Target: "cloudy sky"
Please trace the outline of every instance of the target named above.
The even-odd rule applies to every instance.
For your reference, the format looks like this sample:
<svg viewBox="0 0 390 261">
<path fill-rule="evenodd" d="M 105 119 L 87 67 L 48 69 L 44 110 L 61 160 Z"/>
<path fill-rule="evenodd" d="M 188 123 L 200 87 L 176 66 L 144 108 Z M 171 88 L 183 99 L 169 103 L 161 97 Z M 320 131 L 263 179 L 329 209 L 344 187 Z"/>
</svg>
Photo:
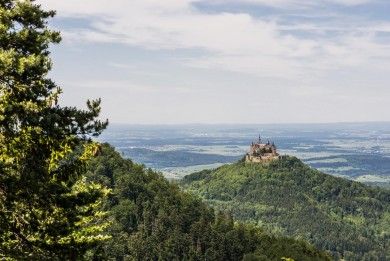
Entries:
<svg viewBox="0 0 390 261">
<path fill-rule="evenodd" d="M 68 105 L 82 106 L 87 98 L 101 97 L 103 101 L 103 116 L 117 123 L 277 123 L 300 122 L 381 121 L 390 121 L 390 1 L 385 0 L 83 0 L 38 0 L 44 7 L 57 10 L 57 17 L 50 22 L 51 27 L 62 31 L 63 43 L 52 48 L 54 67 L 51 75 L 64 90 L 62 102 Z"/>
</svg>

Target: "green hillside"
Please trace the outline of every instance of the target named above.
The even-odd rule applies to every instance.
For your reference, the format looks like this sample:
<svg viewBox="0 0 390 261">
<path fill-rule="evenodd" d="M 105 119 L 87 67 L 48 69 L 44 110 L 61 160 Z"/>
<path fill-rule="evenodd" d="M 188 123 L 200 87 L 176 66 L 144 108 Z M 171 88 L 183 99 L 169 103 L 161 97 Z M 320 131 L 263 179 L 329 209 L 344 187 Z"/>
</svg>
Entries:
<svg viewBox="0 0 390 261">
<path fill-rule="evenodd" d="M 299 238 L 303 238 L 311 242 L 321 249 L 330 250 L 336 259 L 344 258 L 348 260 L 390 260 L 390 190 L 370 187 L 366 185 L 322 173 L 307 166 L 296 158 L 286 156 L 267 165 L 240 162 L 235 164 L 223 166 L 215 170 L 207 170 L 189 175 L 185 177 L 182 184 L 184 188 L 202 197 L 215 209 L 231 212 L 236 219 L 252 223 L 270 231 Z"/>
<path fill-rule="evenodd" d="M 231 216 L 223 213 L 217 214 L 199 199 L 187 193 L 182 192 L 178 186 L 169 182 L 161 175 L 131 161 L 124 159 L 112 148 L 105 144 L 102 149 L 101 155 L 95 158 L 89 163 L 87 178 L 101 183 L 112 189 L 111 197 L 106 201 L 104 209 L 110 214 L 106 217 L 111 223 L 107 233 L 112 236 L 111 240 L 88 253 L 87 259 L 100 260 L 110 259 L 115 260 L 280 260 L 284 257 L 296 260 L 330 260 L 329 255 L 319 251 L 304 241 L 283 237 L 275 237 L 254 226 L 235 223 Z"/>
</svg>

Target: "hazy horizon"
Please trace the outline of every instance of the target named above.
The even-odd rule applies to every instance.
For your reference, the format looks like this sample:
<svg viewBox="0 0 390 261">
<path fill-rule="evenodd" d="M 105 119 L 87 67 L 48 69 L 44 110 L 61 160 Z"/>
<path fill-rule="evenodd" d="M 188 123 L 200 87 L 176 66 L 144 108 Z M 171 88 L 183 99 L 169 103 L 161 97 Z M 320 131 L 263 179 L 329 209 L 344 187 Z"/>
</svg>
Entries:
<svg viewBox="0 0 390 261">
<path fill-rule="evenodd" d="M 390 128 L 390 121 L 376 121 L 346 122 L 287 122 L 265 123 L 200 123 L 139 123 L 115 122 L 109 121 L 108 129 L 122 127 L 134 127 L 147 128 L 158 127 L 165 128 L 196 127 L 224 127 L 222 126 L 231 127 L 252 127 L 256 126 L 261 127 L 271 127 L 296 128 L 304 130 L 306 125 L 307 128 L 313 127 L 345 127 L 353 129 L 359 127 L 376 127 L 381 126 L 385 128 Z"/>
<path fill-rule="evenodd" d="M 164 125 L 146 125 L 112 124 L 102 135 L 99 140 L 111 144 L 126 157 L 162 172 L 169 178 L 179 178 L 187 174 L 207 168 L 215 168 L 227 163 L 235 162 L 243 157 L 247 151 L 251 142 L 257 140 L 259 133 L 264 140 L 274 141 L 281 155 L 291 155 L 296 156 L 311 166 L 327 173 L 362 181 L 378 181 L 386 183 L 390 181 L 389 165 L 390 149 L 390 122 L 384 123 L 349 123 L 315 124 L 214 124 Z"/>
<path fill-rule="evenodd" d="M 238 122 L 223 122 L 209 123 L 195 122 L 173 123 L 163 123 L 159 124 L 153 123 L 145 123 L 119 122 L 115 122 L 109 121 L 109 124 L 118 125 L 146 125 L 144 126 L 156 125 L 160 126 L 167 125 L 310 125 L 333 124 L 390 124 L 390 120 L 386 121 L 350 121 L 328 122 L 270 122 L 266 123 L 258 122 L 259 123 L 253 122 L 244 123 Z"/>
</svg>

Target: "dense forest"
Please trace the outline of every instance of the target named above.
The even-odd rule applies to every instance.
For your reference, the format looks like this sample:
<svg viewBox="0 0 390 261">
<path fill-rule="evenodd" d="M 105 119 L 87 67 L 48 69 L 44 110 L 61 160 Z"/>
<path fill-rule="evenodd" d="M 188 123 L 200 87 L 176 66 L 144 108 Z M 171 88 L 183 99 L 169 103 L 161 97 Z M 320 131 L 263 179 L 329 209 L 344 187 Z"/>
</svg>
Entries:
<svg viewBox="0 0 390 261">
<path fill-rule="evenodd" d="M 281 159 L 268 164 L 246 163 L 242 161 L 235 164 L 226 165 L 214 170 L 205 170 L 185 177 L 181 185 L 187 190 L 201 196 L 212 206 L 217 210 L 230 212 L 239 220 L 254 224 L 274 233 L 305 239 L 322 249 L 331 251 L 336 260 L 342 258 L 349 260 L 390 260 L 390 191 L 373 187 L 322 173 L 305 165 L 297 158 L 285 156 Z"/>
<path fill-rule="evenodd" d="M 104 145 L 100 155 L 89 162 L 87 176 L 90 181 L 100 183 L 111 189 L 111 195 L 104 204 L 104 211 L 110 213 L 106 218 L 112 224 L 106 232 L 113 238 L 88 253 L 88 259 L 145 260 L 278 260 L 291 258 L 295 260 L 331 260 L 327 254 L 319 251 L 304 241 L 283 237 L 276 237 L 255 226 L 235 222 L 229 213 L 225 212 L 216 213 L 198 198 L 181 191 L 178 186 L 167 181 L 162 175 L 122 157 L 110 145 Z"/>
</svg>

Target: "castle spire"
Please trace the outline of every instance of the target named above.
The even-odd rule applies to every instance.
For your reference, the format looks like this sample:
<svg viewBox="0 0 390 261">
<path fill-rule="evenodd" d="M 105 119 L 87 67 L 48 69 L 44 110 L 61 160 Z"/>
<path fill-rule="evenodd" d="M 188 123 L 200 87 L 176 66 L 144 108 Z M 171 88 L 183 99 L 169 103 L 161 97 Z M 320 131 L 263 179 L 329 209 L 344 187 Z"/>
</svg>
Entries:
<svg viewBox="0 0 390 261">
<path fill-rule="evenodd" d="M 270 161 L 279 159 L 280 157 L 277 151 L 277 149 L 273 140 L 267 139 L 262 143 L 261 135 L 259 135 L 258 139 L 258 143 L 255 143 L 255 141 L 252 141 L 249 152 L 246 154 L 245 159 L 246 162 L 259 163 L 268 162 Z"/>
</svg>

